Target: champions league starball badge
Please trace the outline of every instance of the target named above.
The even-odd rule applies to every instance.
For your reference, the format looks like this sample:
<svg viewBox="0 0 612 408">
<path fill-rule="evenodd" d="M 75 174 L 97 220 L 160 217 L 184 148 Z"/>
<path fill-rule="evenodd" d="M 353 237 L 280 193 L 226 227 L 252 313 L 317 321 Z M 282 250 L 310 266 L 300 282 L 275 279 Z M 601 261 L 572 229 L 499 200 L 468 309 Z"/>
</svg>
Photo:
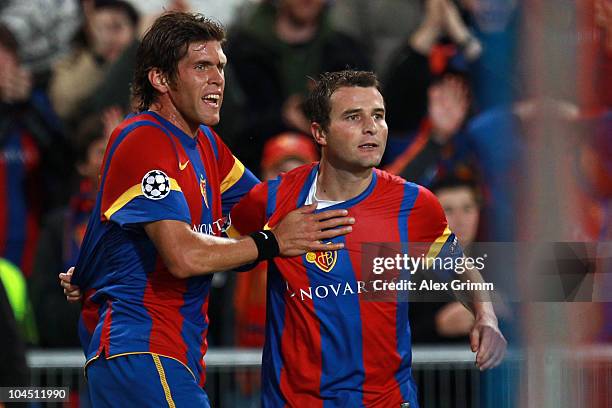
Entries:
<svg viewBox="0 0 612 408">
<path fill-rule="evenodd" d="M 141 185 L 142 191 L 145 197 L 152 200 L 159 200 L 165 198 L 170 192 L 170 181 L 167 175 L 163 171 L 159 170 L 152 170 L 147 172 L 143 178 Z"/>
</svg>

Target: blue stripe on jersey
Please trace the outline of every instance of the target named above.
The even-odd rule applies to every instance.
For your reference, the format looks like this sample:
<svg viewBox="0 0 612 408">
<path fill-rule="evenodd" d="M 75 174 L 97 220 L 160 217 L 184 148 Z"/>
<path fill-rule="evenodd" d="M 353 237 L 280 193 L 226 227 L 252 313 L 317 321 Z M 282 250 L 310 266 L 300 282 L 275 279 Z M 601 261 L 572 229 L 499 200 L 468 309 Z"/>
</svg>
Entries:
<svg viewBox="0 0 612 408">
<path fill-rule="evenodd" d="M 153 202 L 149 199 L 143 196 L 138 196 L 132 199 L 119 210 L 112 215 L 109 219 L 123 227 L 125 227 L 131 224 L 137 224 L 145 222 L 152 222 L 162 220 L 176 220 L 191 224 L 191 219 L 183 214 L 189 214 L 189 209 L 182 192 L 172 190 L 163 200 Z M 157 212 L 156 217 L 152 213 Z"/>
<path fill-rule="evenodd" d="M 400 392 L 405 400 L 410 402 L 410 407 L 418 407 L 418 402 L 416 398 L 416 388 L 412 379 L 411 370 L 412 357 L 411 352 L 411 338 L 408 314 L 408 304 L 405 299 L 399 298 L 402 294 L 398 294 L 398 298 L 396 322 L 396 336 L 398 344 L 397 351 L 401 359 L 400 367 L 395 376 L 400 388 Z M 404 187 L 404 193 L 400 209 L 398 220 L 398 227 L 403 253 L 408 253 L 408 241 L 409 237 L 408 224 L 408 218 L 416 200 L 419 192 L 418 186 L 412 183 L 406 183 Z"/>
<path fill-rule="evenodd" d="M 5 182 L 7 186 L 5 200 L 6 198 L 6 213 L 7 223 L 5 248 L 2 256 L 21 268 L 22 264 L 27 233 L 26 229 L 27 207 L 26 198 L 27 193 L 24 189 L 26 185 L 25 164 L 23 160 L 5 160 L 6 166 L 5 172 L 6 176 Z M 22 144 L 23 140 L 19 129 L 15 129 L 7 138 L 3 151 L 8 154 L 22 155 L 25 150 Z"/>
<path fill-rule="evenodd" d="M 180 309 L 180 313 L 183 317 L 183 326 L 181 330 L 181 335 L 188 348 L 198 347 L 197 351 L 193 352 L 187 351 L 188 367 L 200 367 L 200 361 L 193 357 L 198 356 L 203 357 L 199 348 L 203 341 L 204 335 L 208 328 L 205 318 L 205 314 L 202 313 L 202 307 L 208 298 L 211 285 L 210 285 L 213 275 L 208 273 L 208 275 L 192 277 L 187 280 L 187 289 L 183 296 L 183 304 Z M 192 327 L 194 326 L 203 328 L 197 337 L 192 336 L 195 332 Z"/>
<path fill-rule="evenodd" d="M 147 284 L 148 275 L 154 268 L 157 257 L 157 251 L 152 242 L 140 233 L 141 239 L 134 238 L 139 233 L 127 233 L 118 226 L 114 224 L 109 230 L 107 235 L 105 255 L 107 264 L 119 264 L 124 260 L 130 258 L 130 254 L 136 253 L 140 255 L 139 263 L 130 265 L 129 269 L 118 269 L 105 276 L 103 287 L 93 295 L 92 300 L 96 303 L 102 303 L 120 293 L 122 300 L 114 300 L 112 307 L 112 320 L 111 333 L 108 354 L 112 355 L 118 352 L 142 351 L 142 336 L 145 332 L 149 339 L 152 326 L 152 318 L 148 314 L 148 319 L 139 321 L 137 328 L 132 310 L 136 309 L 147 312 L 147 308 L 142 306 Z M 112 331 L 112 327 L 122 327 L 123 337 Z M 94 356 L 98 349 L 90 346 L 88 359 Z M 121 349 L 117 351 L 113 348 L 115 342 L 121 345 Z M 129 274 L 129 285 L 121 274 L 122 275 Z M 127 234 L 134 235 L 128 238 Z M 98 327 L 103 327 L 100 323 Z"/>
<path fill-rule="evenodd" d="M 365 370 L 363 364 L 363 349 L 362 326 L 359 301 L 357 293 L 358 284 L 352 266 L 348 251 L 342 250 L 337 252 L 337 260 L 333 269 L 328 273 L 318 269 L 314 264 L 309 263 L 304 259 L 310 284 L 312 288 L 314 310 L 320 322 L 321 350 L 322 363 L 320 385 L 320 395 L 323 400 L 323 407 L 363 407 L 363 385 L 365 378 Z M 345 237 L 338 237 L 331 240 L 335 243 L 345 243 Z M 342 363 L 347 361 L 353 362 L 349 366 Z M 351 289 L 347 291 L 347 282 Z"/>
<path fill-rule="evenodd" d="M 276 206 L 276 198 L 278 189 L 280 182 L 280 177 L 276 178 L 276 179 L 268 181 L 267 201 L 266 210 L 266 220 L 269 220 L 275 210 Z"/>
<path fill-rule="evenodd" d="M 205 166 L 197 149 L 197 145 L 194 138 L 185 141 L 183 145 L 184 150 L 189 158 L 192 167 L 196 175 L 196 177 L 200 182 L 204 177 L 207 198 L 207 202 L 202 195 L 201 200 L 201 210 L 202 208 L 201 220 L 192 220 L 194 224 L 206 224 L 211 225 L 213 222 L 212 210 L 213 196 L 210 180 L 209 182 Z M 187 213 L 189 213 L 189 209 L 187 207 Z"/>
<path fill-rule="evenodd" d="M 319 165 L 313 167 L 304 183 L 302 188 L 298 196 L 296 207 L 303 206 L 308 196 L 309 191 L 318 171 Z"/>
<path fill-rule="evenodd" d="M 202 125 L 201 124 L 200 129 L 206 136 L 210 142 L 211 145 L 216 159 L 218 161 L 219 159 L 218 148 L 216 140 L 209 127 L 207 126 Z"/>
<path fill-rule="evenodd" d="M 282 407 L 286 404 L 280 393 L 280 380 L 283 361 L 281 352 L 282 348 L 282 335 L 284 328 L 286 311 L 285 306 L 285 295 L 287 291 L 286 285 L 276 265 L 272 262 L 268 262 L 267 283 L 266 328 L 266 340 L 262 356 L 262 369 L 261 376 L 266 379 L 262 381 L 263 386 L 262 391 L 262 407 Z"/>
</svg>

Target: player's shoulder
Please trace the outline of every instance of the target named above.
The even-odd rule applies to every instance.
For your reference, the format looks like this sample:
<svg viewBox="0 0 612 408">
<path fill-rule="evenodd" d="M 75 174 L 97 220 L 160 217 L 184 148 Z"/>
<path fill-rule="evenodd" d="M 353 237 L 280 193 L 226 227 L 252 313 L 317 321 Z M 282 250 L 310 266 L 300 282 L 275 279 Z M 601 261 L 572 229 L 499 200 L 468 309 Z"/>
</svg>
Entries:
<svg viewBox="0 0 612 408">
<path fill-rule="evenodd" d="M 379 186 L 385 189 L 394 190 L 418 190 L 420 186 L 414 183 L 410 182 L 399 176 L 390 173 L 382 169 L 374 168 L 377 178 L 377 182 Z"/>
<path fill-rule="evenodd" d="M 402 187 L 409 182 L 403 178 L 399 176 L 390 173 L 384 170 L 375 167 L 374 171 L 376 174 L 378 182 L 384 185 L 387 185 L 391 187 L 398 186 Z"/>
<path fill-rule="evenodd" d="M 265 181 L 265 183 L 270 184 L 281 184 L 285 185 L 298 183 L 302 185 L 305 180 L 313 173 L 314 169 L 318 164 L 318 162 L 314 162 L 297 167 L 287 172 L 280 173 L 276 178 Z"/>
<path fill-rule="evenodd" d="M 157 129 L 162 132 L 164 128 L 163 124 L 154 116 L 147 112 L 142 112 L 138 113 L 132 113 L 126 116 L 123 121 L 119 124 L 115 130 L 115 132 L 123 133 L 132 131 L 141 127 Z"/>
<path fill-rule="evenodd" d="M 433 201 L 437 202 L 438 201 L 435 195 L 430 190 L 423 186 L 407 180 L 401 177 L 380 169 L 375 169 L 377 177 L 378 183 L 380 187 L 388 191 L 399 190 L 408 195 L 413 195 L 420 200 L 423 200 L 427 202 Z"/>
<path fill-rule="evenodd" d="M 144 113 L 134 114 L 127 117 L 116 127 L 111 136 L 109 143 L 110 146 L 117 146 L 121 145 L 124 147 L 129 146 L 148 150 L 162 146 L 169 146 L 173 145 L 171 134 L 154 116 Z"/>
</svg>

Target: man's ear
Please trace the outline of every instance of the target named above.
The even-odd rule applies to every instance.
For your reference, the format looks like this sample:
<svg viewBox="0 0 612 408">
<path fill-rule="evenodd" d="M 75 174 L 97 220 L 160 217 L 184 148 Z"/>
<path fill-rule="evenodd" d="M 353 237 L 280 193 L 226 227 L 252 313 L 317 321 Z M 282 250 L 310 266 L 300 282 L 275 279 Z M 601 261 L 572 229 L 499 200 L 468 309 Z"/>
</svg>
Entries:
<svg viewBox="0 0 612 408">
<path fill-rule="evenodd" d="M 326 146 L 327 142 L 326 137 L 327 136 L 326 132 L 320 124 L 316 122 L 312 122 L 311 125 L 311 133 L 316 143 L 320 146 Z"/>
<path fill-rule="evenodd" d="M 163 94 L 169 92 L 169 87 L 167 79 L 165 75 L 157 68 L 152 68 L 148 74 L 148 78 L 152 86 L 159 92 Z"/>
</svg>

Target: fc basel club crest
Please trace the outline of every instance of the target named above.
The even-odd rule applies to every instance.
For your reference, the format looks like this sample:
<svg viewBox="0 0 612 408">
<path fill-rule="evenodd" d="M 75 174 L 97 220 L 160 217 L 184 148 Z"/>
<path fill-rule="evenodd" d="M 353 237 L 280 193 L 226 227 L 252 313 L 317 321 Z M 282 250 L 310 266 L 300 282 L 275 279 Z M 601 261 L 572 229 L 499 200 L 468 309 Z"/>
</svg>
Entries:
<svg viewBox="0 0 612 408">
<path fill-rule="evenodd" d="M 200 190 L 204 200 L 206 207 L 209 208 L 209 206 L 207 196 L 206 183 L 206 179 L 200 173 Z"/>
<path fill-rule="evenodd" d="M 308 263 L 313 263 L 320 269 L 328 273 L 332 270 L 336 263 L 337 259 L 337 251 L 325 251 L 321 252 L 308 252 L 306 255 L 306 259 Z"/>
</svg>

